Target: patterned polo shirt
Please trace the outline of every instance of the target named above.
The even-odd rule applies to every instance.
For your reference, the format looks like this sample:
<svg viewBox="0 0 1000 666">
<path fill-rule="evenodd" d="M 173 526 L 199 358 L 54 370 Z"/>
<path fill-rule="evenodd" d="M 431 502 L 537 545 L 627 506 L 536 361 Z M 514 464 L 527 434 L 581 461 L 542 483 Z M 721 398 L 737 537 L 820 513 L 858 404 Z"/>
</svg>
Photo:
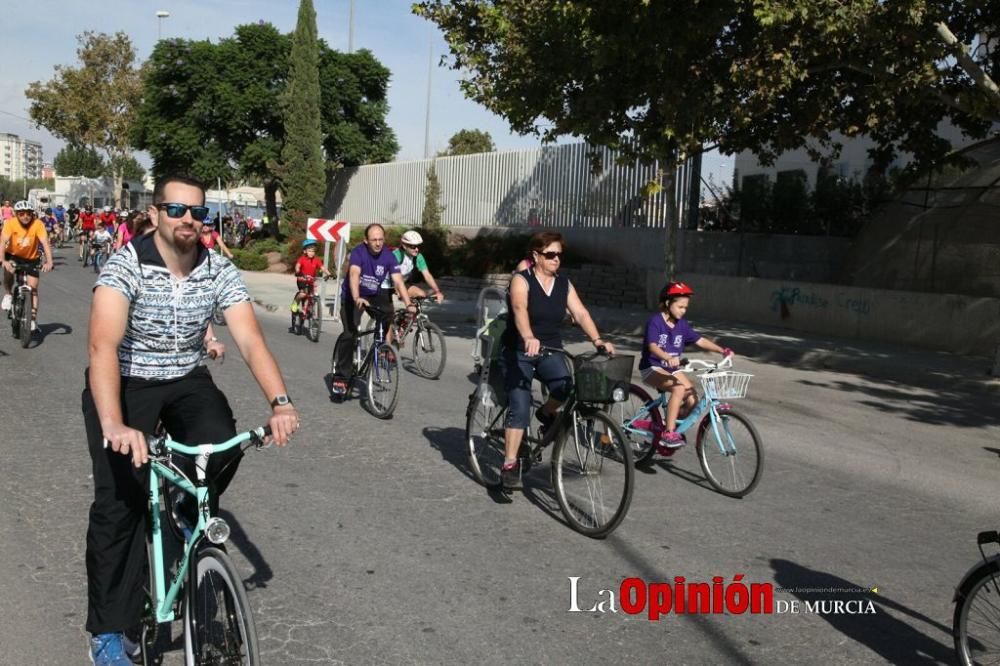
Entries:
<svg viewBox="0 0 1000 666">
<path fill-rule="evenodd" d="M 182 377 L 196 368 L 202 359 L 205 332 L 216 308 L 226 309 L 236 304 L 250 301 L 249 293 L 236 267 L 227 259 L 208 250 L 198 242 L 195 267 L 187 277 L 180 279 L 173 276 L 166 267 L 153 239 L 153 234 L 137 237 L 108 260 L 95 285 L 110 287 L 122 293 L 130 303 L 129 316 L 124 337 L 118 349 L 121 376 L 154 380 L 167 380 Z"/>
</svg>

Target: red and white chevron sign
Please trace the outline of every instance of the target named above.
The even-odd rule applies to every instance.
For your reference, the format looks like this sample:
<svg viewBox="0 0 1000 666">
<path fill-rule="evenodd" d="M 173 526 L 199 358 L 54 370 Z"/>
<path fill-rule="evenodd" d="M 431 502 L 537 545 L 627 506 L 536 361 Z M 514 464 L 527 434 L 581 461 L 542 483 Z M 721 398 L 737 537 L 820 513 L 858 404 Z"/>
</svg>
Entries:
<svg viewBox="0 0 1000 666">
<path fill-rule="evenodd" d="M 350 223 L 342 220 L 331 220 L 319 218 L 308 218 L 307 225 L 307 238 L 332 242 L 336 242 L 342 239 L 348 241 L 350 230 Z"/>
</svg>

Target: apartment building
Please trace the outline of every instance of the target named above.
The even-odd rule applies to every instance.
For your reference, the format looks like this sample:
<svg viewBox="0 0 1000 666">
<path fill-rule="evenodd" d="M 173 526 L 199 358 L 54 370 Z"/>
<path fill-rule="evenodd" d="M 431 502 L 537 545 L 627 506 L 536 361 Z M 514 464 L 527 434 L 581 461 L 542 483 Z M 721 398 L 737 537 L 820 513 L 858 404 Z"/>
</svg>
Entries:
<svg viewBox="0 0 1000 666">
<path fill-rule="evenodd" d="M 25 139 L 21 139 L 18 135 L 6 133 L 0 133 L 0 176 L 12 180 L 20 180 L 26 178 L 42 178 L 43 155 L 41 143 Z"/>
</svg>

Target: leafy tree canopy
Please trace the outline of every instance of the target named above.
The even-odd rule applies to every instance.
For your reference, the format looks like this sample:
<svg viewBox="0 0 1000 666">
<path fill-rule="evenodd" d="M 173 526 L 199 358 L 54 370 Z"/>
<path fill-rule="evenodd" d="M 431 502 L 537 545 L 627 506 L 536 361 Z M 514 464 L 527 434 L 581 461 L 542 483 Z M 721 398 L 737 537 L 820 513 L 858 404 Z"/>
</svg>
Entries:
<svg viewBox="0 0 1000 666">
<path fill-rule="evenodd" d="M 450 156 L 465 155 L 478 153 L 491 152 L 495 151 L 495 146 L 489 133 L 481 130 L 470 130 L 464 129 L 455 133 L 449 140 L 448 147 L 441 155 Z"/>
<path fill-rule="evenodd" d="M 105 165 L 101 156 L 92 148 L 70 143 L 64 146 L 54 158 L 53 165 L 56 173 L 61 176 L 81 176 L 95 178 L 105 174 Z"/>
<path fill-rule="evenodd" d="M 988 0 L 896 2 L 880 0 L 711 0 L 694 4 L 686 0 L 578 0 L 558 3 L 541 0 L 427 0 L 413 5 L 414 11 L 438 25 L 451 47 L 451 66 L 467 74 L 462 86 L 467 96 L 507 119 L 516 132 L 538 134 L 547 141 L 566 134 L 621 150 L 625 158 L 681 158 L 707 144 L 718 144 L 726 154 L 750 149 L 766 164 L 781 152 L 805 146 L 813 136 L 824 153 L 838 148 L 830 134 L 837 130 L 848 136 L 867 134 L 877 142 L 876 163 L 885 166 L 901 151 L 913 152 L 918 162 L 936 162 L 951 148 L 935 131 L 945 117 L 972 135 L 981 137 L 1000 116 L 1000 96 L 994 83 L 1000 70 L 1000 3 Z"/>
<path fill-rule="evenodd" d="M 56 136 L 76 145 L 91 147 L 101 152 L 111 165 L 120 164 L 131 154 L 130 135 L 142 94 L 142 72 L 136 65 L 136 52 L 127 34 L 120 32 L 113 35 L 86 31 L 78 37 L 80 45 L 77 51 L 80 67 L 57 66 L 54 78 L 46 83 L 32 82 L 24 94 L 31 102 L 29 112 L 32 119 Z M 115 192 L 120 192 L 122 174 L 115 171 Z"/>
</svg>

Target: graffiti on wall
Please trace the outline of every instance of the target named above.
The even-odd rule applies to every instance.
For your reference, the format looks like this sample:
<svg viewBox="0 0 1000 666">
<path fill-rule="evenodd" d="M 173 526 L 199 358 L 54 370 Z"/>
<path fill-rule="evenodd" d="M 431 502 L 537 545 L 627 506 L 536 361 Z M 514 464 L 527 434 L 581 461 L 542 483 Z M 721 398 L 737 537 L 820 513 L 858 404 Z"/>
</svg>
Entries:
<svg viewBox="0 0 1000 666">
<path fill-rule="evenodd" d="M 866 299 L 856 297 L 845 292 L 839 292 L 835 294 L 832 301 L 826 297 L 813 291 L 796 287 L 782 287 L 771 294 L 771 311 L 780 313 L 781 319 L 789 319 L 791 315 L 793 306 L 825 310 L 832 307 L 846 310 L 860 316 L 868 316 L 872 310 L 872 304 Z"/>
</svg>

